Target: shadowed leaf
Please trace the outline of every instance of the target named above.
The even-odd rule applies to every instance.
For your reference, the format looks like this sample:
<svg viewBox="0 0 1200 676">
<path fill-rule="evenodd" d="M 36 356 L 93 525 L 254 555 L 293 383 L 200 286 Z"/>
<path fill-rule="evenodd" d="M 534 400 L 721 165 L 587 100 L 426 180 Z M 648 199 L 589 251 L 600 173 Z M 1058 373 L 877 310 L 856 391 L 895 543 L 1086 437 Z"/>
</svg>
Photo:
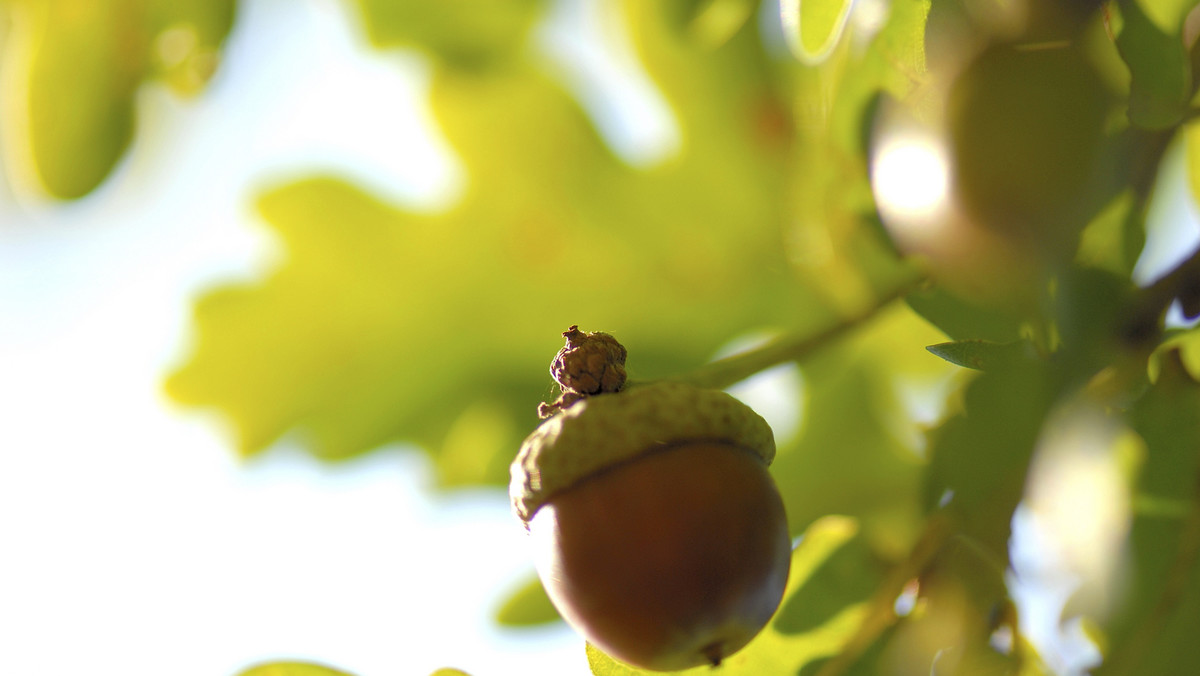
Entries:
<svg viewBox="0 0 1200 676">
<path fill-rule="evenodd" d="M 1200 630 L 1200 510 L 1197 487 L 1200 476 L 1200 386 L 1187 371 L 1177 350 L 1165 352 L 1157 382 L 1136 404 L 1130 413 L 1130 422 L 1146 443 L 1146 456 L 1138 478 L 1130 540 L 1132 579 L 1119 612 L 1102 623 L 1109 651 L 1097 674 L 1133 674 L 1152 676 L 1200 671 L 1200 661 L 1194 648 L 1194 638 Z"/>
</svg>

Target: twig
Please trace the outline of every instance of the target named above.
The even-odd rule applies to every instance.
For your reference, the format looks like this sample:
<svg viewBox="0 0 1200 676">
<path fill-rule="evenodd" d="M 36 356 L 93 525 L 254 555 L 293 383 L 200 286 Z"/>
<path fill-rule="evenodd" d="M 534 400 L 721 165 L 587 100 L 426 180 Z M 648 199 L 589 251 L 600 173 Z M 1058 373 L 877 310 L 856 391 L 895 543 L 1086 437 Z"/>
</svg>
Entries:
<svg viewBox="0 0 1200 676">
<path fill-rule="evenodd" d="M 905 280 L 877 299 L 870 307 L 843 318 L 836 323 L 813 334 L 785 336 L 757 348 L 709 363 L 676 379 L 700 387 L 722 389 L 776 365 L 801 358 L 871 319 L 892 302 L 902 297 L 923 281 L 923 277 L 913 276 Z"/>
<path fill-rule="evenodd" d="M 902 594 L 907 584 L 922 573 L 953 533 L 953 521 L 945 512 L 937 512 L 930 516 L 920 537 L 907 558 L 895 567 L 876 591 L 869 604 L 868 612 L 854 635 L 849 639 L 840 652 L 824 664 L 816 676 L 839 676 L 847 672 L 888 628 L 899 619 L 895 611 L 895 600 Z"/>
<path fill-rule="evenodd" d="M 1200 248 L 1168 273 L 1135 294 L 1131 302 L 1121 329 L 1125 340 L 1132 345 L 1148 345 L 1161 333 L 1163 317 L 1172 303 L 1184 290 L 1200 288 Z"/>
</svg>

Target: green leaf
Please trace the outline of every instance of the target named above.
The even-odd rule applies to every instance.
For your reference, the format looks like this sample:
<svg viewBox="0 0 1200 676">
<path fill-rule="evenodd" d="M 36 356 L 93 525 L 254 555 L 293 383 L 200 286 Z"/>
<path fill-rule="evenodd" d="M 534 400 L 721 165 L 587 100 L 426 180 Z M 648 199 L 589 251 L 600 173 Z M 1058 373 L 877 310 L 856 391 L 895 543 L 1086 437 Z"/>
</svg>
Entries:
<svg viewBox="0 0 1200 676">
<path fill-rule="evenodd" d="M 1192 90 L 1192 76 L 1190 62 L 1182 37 L 1183 20 L 1188 4 L 1179 0 L 1121 0 L 1117 3 L 1123 25 L 1117 37 L 1116 44 L 1121 56 L 1129 67 L 1132 78 L 1130 89 L 1129 118 L 1134 125 L 1149 129 L 1164 129 L 1177 123 L 1183 118 Z"/>
<path fill-rule="evenodd" d="M 1200 629 L 1200 516 L 1196 481 L 1200 474 L 1200 385 L 1188 372 L 1177 350 L 1165 352 L 1156 384 L 1136 403 L 1129 415 L 1130 422 L 1146 443 L 1146 456 L 1140 470 L 1134 502 L 1134 518 L 1129 539 L 1131 580 L 1119 612 L 1102 623 L 1109 652 L 1097 674 L 1158 674 L 1191 673 L 1200 669 L 1193 641 Z"/>
<path fill-rule="evenodd" d="M 781 444 L 771 469 L 783 497 L 791 528 L 796 533 L 823 515 L 840 514 L 862 519 L 862 528 L 876 548 L 892 554 L 907 550 L 920 525 L 920 483 L 924 468 L 916 445 L 922 434 L 908 415 L 898 392 L 917 383 L 941 383 L 956 367 L 931 357 L 923 348 L 937 333 L 899 303 L 847 341 L 824 349 L 800 363 L 805 386 L 801 429 L 793 442 Z"/>
<path fill-rule="evenodd" d="M 1003 369 L 1014 362 L 1031 356 L 1031 345 L 1025 341 L 1001 344 L 980 340 L 964 340 L 926 346 L 929 352 L 951 363 L 968 368 L 984 371 Z"/>
<path fill-rule="evenodd" d="M 848 579 L 857 573 L 869 571 L 872 564 L 861 561 L 868 551 L 861 544 L 862 535 L 855 520 L 844 517 L 830 516 L 814 522 L 804 534 L 793 553 L 788 583 L 781 609 L 772 622 L 742 650 L 726 659 L 719 668 L 721 674 L 731 676 L 752 676 L 795 673 L 807 664 L 838 652 L 857 628 L 863 617 L 863 608 L 858 591 L 861 585 L 826 590 L 830 596 L 816 613 L 790 601 L 797 593 L 808 599 L 821 595 L 820 584 L 835 578 Z M 616 661 L 589 644 L 586 654 L 593 674 L 600 676 L 633 676 L 660 672 L 647 672 Z M 702 667 L 670 673 L 697 676 L 713 673 L 712 667 Z M 786 617 L 783 609 L 791 607 Z M 784 622 L 785 632 L 778 626 Z"/>
<path fill-rule="evenodd" d="M 12 71 L 0 90 L 0 98 L 8 104 L 4 121 L 12 144 L 12 168 L 19 179 L 58 198 L 75 199 L 87 194 L 103 181 L 123 155 L 134 134 L 134 94 L 145 79 L 159 75 L 181 93 L 197 92 L 216 69 L 218 48 L 232 26 L 234 0 L 171 2 L 163 0 L 130 0 L 126 2 L 93 2 L 81 0 L 49 0 L 42 2 L 15 2 L 10 5 L 14 17 L 5 52 L 5 66 Z"/>
<path fill-rule="evenodd" d="M 814 64 L 819 63 L 829 56 L 844 32 L 853 2 L 849 0 L 784 0 L 781 4 L 781 17 L 788 44 L 793 54 L 804 63 Z"/>
<path fill-rule="evenodd" d="M 380 47 L 406 46 L 422 48 L 454 66 L 478 67 L 518 51 L 547 4 L 542 0 L 410 0 L 403 2 L 388 0 L 355 0 L 362 12 L 371 42 Z"/>
<path fill-rule="evenodd" d="M 1060 349 L 1064 362 L 1071 367 L 1090 372 L 1113 360 L 1128 332 L 1130 302 L 1136 289 L 1129 277 L 1104 270 L 1071 266 L 1058 277 L 1053 302 L 1057 333 L 1062 345 Z"/>
<path fill-rule="evenodd" d="M 238 676 L 353 676 L 352 674 L 326 666 L 314 663 L 289 661 L 280 661 L 257 665 L 239 673 Z"/>
<path fill-rule="evenodd" d="M 442 214 L 415 214 L 335 178 L 314 178 L 277 188 L 259 197 L 262 218 L 280 240 L 286 259 L 261 281 L 216 290 L 197 302 L 195 353 L 166 383 L 169 395 L 188 405 L 219 408 L 231 421 L 241 453 L 252 456 L 288 434 L 321 458 L 346 458 L 396 440 L 417 441 L 438 455 L 438 477 L 446 484 L 507 482 L 507 466 L 525 433 L 535 425 L 536 404 L 552 394 L 546 370 L 568 325 L 614 332 L 629 349 L 631 377 L 646 379 L 675 374 L 706 360 L 717 347 L 759 326 L 785 329 L 811 323 L 828 312 L 809 290 L 796 284 L 779 241 L 783 211 L 782 167 L 771 161 L 740 113 L 763 89 L 746 87 L 761 65 L 741 34 L 723 49 L 671 64 L 676 83 L 689 82 L 688 109 L 707 113 L 688 124 L 688 151 L 661 169 L 645 170 L 625 166 L 606 148 L 577 102 L 530 63 L 485 72 L 439 69 L 432 84 L 431 106 L 470 177 L 462 202 Z"/>
<path fill-rule="evenodd" d="M 534 626 L 559 621 L 560 616 L 547 595 L 539 577 L 535 574 L 512 592 L 497 610 L 496 619 L 498 623 L 505 626 L 518 627 Z"/>
<path fill-rule="evenodd" d="M 985 340 L 993 343 L 1006 344 L 1019 340 L 1021 336 L 1021 325 L 1018 319 L 994 308 L 982 307 L 965 300 L 940 286 L 932 286 L 909 294 L 906 298 L 908 305 L 924 318 L 954 340 Z"/>
<path fill-rule="evenodd" d="M 1082 233 L 1075 261 L 1083 266 L 1107 271 L 1114 274 L 1129 277 L 1145 244 L 1144 216 L 1135 207 L 1135 201 L 1131 191 L 1125 190 L 1112 199 L 1092 220 Z"/>
<path fill-rule="evenodd" d="M 878 279 L 896 275 L 895 247 L 881 238 L 864 156 L 866 145 L 864 130 L 882 93 L 901 100 L 910 96 L 925 76 L 924 31 L 929 5 L 927 1 L 892 3 L 886 22 L 863 49 L 837 49 L 821 63 L 796 70 L 794 99 L 805 103 L 797 111 L 797 156 L 791 190 L 794 230 L 790 235 L 804 279 L 821 289 L 839 306 L 863 306 L 872 296 L 871 287 L 879 287 Z"/>
<path fill-rule="evenodd" d="M 822 552 L 827 557 L 812 569 L 789 595 L 780 608 L 772 624 L 773 629 L 783 635 L 795 635 L 815 631 L 834 618 L 847 607 L 867 602 L 883 578 L 884 567 L 864 538 L 849 527 L 852 522 L 846 521 L 845 531 L 816 530 L 804 537 L 814 539 L 806 544 L 814 549 L 826 544 L 815 540 L 820 536 L 832 540 L 831 534 L 841 540 L 828 543 L 837 546 L 829 553 Z M 849 539 L 842 539 L 848 532 L 856 536 Z"/>
<path fill-rule="evenodd" d="M 985 676 L 1009 676 L 1019 673 L 1024 662 L 1036 663 L 1036 655 L 1025 656 L 1021 651 L 1000 651 L 991 646 L 991 638 L 996 630 L 1002 628 L 1012 634 L 1014 646 L 1021 640 L 1014 607 L 1007 597 L 1004 578 L 1005 568 L 980 557 L 977 551 L 960 541 L 951 540 L 921 574 L 919 580 L 918 608 L 901 622 L 875 654 L 875 664 L 862 664 L 864 673 L 898 673 L 915 668 L 911 673 L 966 674 Z"/>
<path fill-rule="evenodd" d="M 758 4 L 753 0 L 690 0 L 679 4 L 682 14 L 679 20 L 679 30 L 696 44 L 708 49 L 716 49 L 727 42 L 753 17 Z"/>
<path fill-rule="evenodd" d="M 962 412 L 948 420 L 931 433 L 931 456 L 925 488 L 926 507 L 931 510 L 943 505 L 960 520 L 962 534 L 984 549 L 1003 568 L 1008 563 L 1008 544 L 1012 514 L 1023 494 L 1027 469 L 1046 417 L 1058 394 L 1058 377 L 1039 362 L 1018 360 L 1009 368 L 983 373 L 967 386 Z"/>
<path fill-rule="evenodd" d="M 1200 380 L 1200 328 L 1193 328 L 1176 332 L 1162 342 L 1155 354 L 1151 356 L 1148 371 L 1149 376 L 1156 380 L 1160 372 L 1166 356 L 1174 352 L 1193 379 Z"/>
</svg>

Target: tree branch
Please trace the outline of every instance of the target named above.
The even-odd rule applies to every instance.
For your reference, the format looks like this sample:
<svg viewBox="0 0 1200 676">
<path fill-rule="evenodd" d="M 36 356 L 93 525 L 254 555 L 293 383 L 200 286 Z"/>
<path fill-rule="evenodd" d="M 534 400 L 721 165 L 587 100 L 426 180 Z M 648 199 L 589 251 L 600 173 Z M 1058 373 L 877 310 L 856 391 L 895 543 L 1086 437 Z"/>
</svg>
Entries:
<svg viewBox="0 0 1200 676">
<path fill-rule="evenodd" d="M 1163 319 L 1167 310 L 1176 298 L 1183 296 L 1185 300 L 1200 294 L 1200 248 L 1172 270 L 1148 286 L 1140 290 L 1134 295 L 1121 328 L 1123 339 L 1133 346 L 1149 345 L 1161 334 Z"/>
<path fill-rule="evenodd" d="M 689 373 L 674 379 L 701 387 L 722 389 L 779 364 L 800 359 L 875 317 L 880 311 L 915 288 L 925 278 L 914 275 L 904 280 L 877 299 L 870 307 L 845 317 L 828 327 L 813 334 L 785 336 L 757 348 L 709 363 Z"/>
</svg>

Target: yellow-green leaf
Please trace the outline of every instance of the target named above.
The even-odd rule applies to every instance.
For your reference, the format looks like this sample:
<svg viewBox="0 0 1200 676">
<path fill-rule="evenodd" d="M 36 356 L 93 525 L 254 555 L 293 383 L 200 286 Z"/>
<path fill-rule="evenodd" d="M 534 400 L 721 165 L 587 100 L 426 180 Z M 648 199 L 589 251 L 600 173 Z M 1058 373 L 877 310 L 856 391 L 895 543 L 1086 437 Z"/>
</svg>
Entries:
<svg viewBox="0 0 1200 676">
<path fill-rule="evenodd" d="M 781 5 L 781 17 L 788 44 L 795 56 L 805 63 L 813 64 L 822 62 L 833 50 L 845 29 L 849 15 L 854 3 L 850 0 L 782 0 Z"/>
<path fill-rule="evenodd" d="M 256 665 L 241 672 L 236 676 L 353 676 L 353 674 L 316 663 L 293 661 L 280 661 Z"/>
<path fill-rule="evenodd" d="M 545 4 L 544 0 L 409 0 L 402 2 L 391 0 L 356 0 L 363 14 L 370 39 L 379 46 L 415 46 L 425 49 L 452 64 L 463 66 L 481 66 L 499 56 L 516 51 L 520 48 L 527 34 L 541 14 Z"/>
<path fill-rule="evenodd" d="M 816 518 L 832 513 L 861 518 L 864 530 L 875 546 L 892 551 L 907 549 L 919 525 L 921 477 L 925 466 L 915 446 L 921 433 L 912 421 L 905 421 L 904 405 L 897 393 L 918 383 L 932 383 L 944 378 L 956 368 L 930 355 L 923 347 L 939 334 L 903 306 L 898 304 L 844 343 L 820 351 L 800 363 L 804 381 L 804 399 L 801 428 L 795 440 L 780 446 L 772 471 L 785 502 L 791 528 L 797 534 Z M 854 411 L 853 424 L 847 424 L 846 412 Z"/>
<path fill-rule="evenodd" d="M 534 574 L 510 594 L 496 612 L 496 621 L 502 625 L 520 627 L 538 625 L 559 621 L 560 616 L 547 595 L 538 575 Z"/>
<path fill-rule="evenodd" d="M 13 6 L 17 14 L 10 37 L 13 43 L 9 58 L 16 60 L 17 77 L 9 79 L 1 98 L 7 99 L 9 122 L 16 132 L 9 135 L 27 145 L 18 156 L 29 163 L 26 172 L 52 195 L 62 198 L 77 198 L 91 191 L 111 170 L 131 140 L 133 125 L 133 93 L 145 68 L 146 56 L 142 34 L 146 29 L 137 13 L 123 12 L 118 4 L 83 0 L 60 0 Z"/>
<path fill-rule="evenodd" d="M 1144 2 L 1137 0 L 1122 0 L 1117 3 L 1123 25 L 1117 37 L 1116 43 L 1122 58 L 1129 67 L 1132 78 L 1128 114 L 1133 125 L 1150 129 L 1164 129 L 1182 120 L 1192 91 L 1191 63 L 1182 38 L 1184 13 L 1175 0 Z M 1156 5 L 1161 7 L 1152 11 Z"/>
<path fill-rule="evenodd" d="M 417 215 L 330 176 L 279 187 L 259 198 L 259 210 L 283 243 L 284 262 L 260 282 L 214 291 L 196 305 L 196 353 L 166 384 L 172 397 L 187 404 L 220 408 L 233 422 L 239 448 L 246 454 L 258 452 L 289 432 L 322 458 L 343 458 L 397 439 L 419 441 L 444 458 L 438 475 L 448 483 L 505 482 L 507 465 L 524 433 L 534 426 L 537 402 L 553 396 L 546 370 L 568 325 L 613 332 L 630 350 L 630 375 L 643 379 L 673 374 L 703 362 L 721 345 L 757 326 L 784 328 L 808 325 L 830 313 L 809 288 L 797 284 L 780 241 L 784 215 L 783 170 L 743 113 L 764 95 L 755 49 L 740 36 L 718 52 L 700 52 L 699 62 L 672 61 L 675 84 L 690 83 L 688 109 L 706 114 L 688 122 L 688 149 L 668 165 L 648 170 L 625 166 L 608 150 L 580 106 L 531 62 L 485 71 L 440 69 L 431 86 L 432 109 L 469 175 L 463 201 L 445 213 Z"/>
<path fill-rule="evenodd" d="M 964 412 L 951 418 L 931 433 L 930 460 L 925 486 L 927 508 L 934 509 L 940 505 L 961 517 L 964 534 L 973 539 L 996 560 L 1006 564 L 1013 511 L 1023 496 L 1026 473 L 1045 420 L 1059 393 L 1059 377 L 1048 367 L 1034 360 L 1012 361 L 1007 368 L 983 373 L 966 387 Z"/>
<path fill-rule="evenodd" d="M 1200 469 L 1200 385 L 1188 371 L 1177 349 L 1168 349 L 1162 356 L 1157 382 L 1132 408 L 1129 419 L 1147 446 L 1137 483 L 1137 501 L 1128 545 L 1131 563 L 1129 585 L 1117 612 L 1101 621 L 1108 654 L 1098 674 L 1157 674 L 1188 673 L 1200 668 L 1200 663 L 1190 641 L 1200 629 L 1200 504 L 1195 480 Z"/>
<path fill-rule="evenodd" d="M 5 51 L 7 76 L 0 94 L 6 137 L 11 143 L 12 170 L 17 180 L 60 199 L 74 199 L 89 193 L 105 179 L 122 156 L 134 133 L 134 93 L 144 79 L 160 75 L 178 91 L 192 93 L 200 88 L 216 68 L 218 47 L 232 25 L 234 0 L 170 2 L 163 0 L 47 0 L 39 2 L 14 2 L 9 5 L 13 20 Z"/>
</svg>

